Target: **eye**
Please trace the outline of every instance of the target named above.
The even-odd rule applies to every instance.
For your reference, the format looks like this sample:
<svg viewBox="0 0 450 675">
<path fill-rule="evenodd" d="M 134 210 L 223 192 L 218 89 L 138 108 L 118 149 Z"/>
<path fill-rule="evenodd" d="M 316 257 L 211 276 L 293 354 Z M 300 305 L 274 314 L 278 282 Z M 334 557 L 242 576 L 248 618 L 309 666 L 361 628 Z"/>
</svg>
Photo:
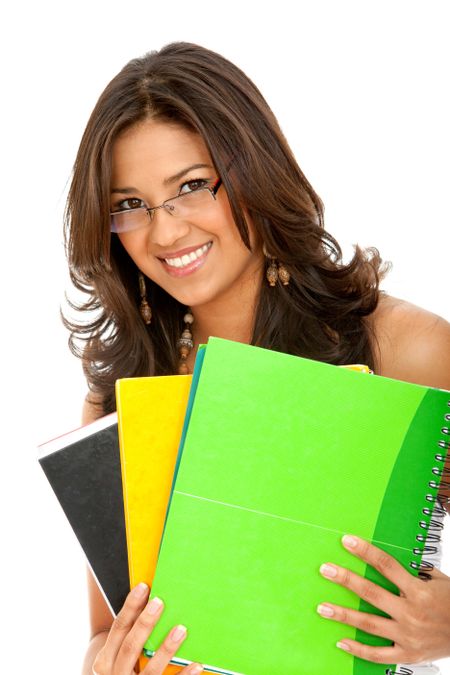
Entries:
<svg viewBox="0 0 450 675">
<path fill-rule="evenodd" d="M 179 194 L 184 194 L 198 190 L 205 187 L 209 181 L 205 179 L 193 179 L 182 184 L 179 191 Z"/>
<path fill-rule="evenodd" d="M 114 208 L 118 211 L 124 211 L 142 208 L 146 206 L 144 202 L 140 199 L 136 198 L 131 198 L 124 200 L 120 201 Z"/>
</svg>

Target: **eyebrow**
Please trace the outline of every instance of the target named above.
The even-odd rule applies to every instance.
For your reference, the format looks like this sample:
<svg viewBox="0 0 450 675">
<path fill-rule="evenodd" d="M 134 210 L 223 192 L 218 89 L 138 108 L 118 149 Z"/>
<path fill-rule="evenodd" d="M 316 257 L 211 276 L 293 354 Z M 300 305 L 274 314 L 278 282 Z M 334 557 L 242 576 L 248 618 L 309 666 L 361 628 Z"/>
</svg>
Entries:
<svg viewBox="0 0 450 675">
<path fill-rule="evenodd" d="M 204 168 L 213 169 L 211 165 L 203 163 L 197 163 L 183 169 L 176 174 L 168 178 L 164 179 L 163 183 L 165 186 L 170 185 L 176 182 L 182 178 L 186 174 L 193 170 L 198 169 Z M 112 194 L 116 193 L 127 194 L 138 192 L 137 188 L 131 187 L 125 187 L 123 188 L 112 188 L 111 191 Z"/>
</svg>

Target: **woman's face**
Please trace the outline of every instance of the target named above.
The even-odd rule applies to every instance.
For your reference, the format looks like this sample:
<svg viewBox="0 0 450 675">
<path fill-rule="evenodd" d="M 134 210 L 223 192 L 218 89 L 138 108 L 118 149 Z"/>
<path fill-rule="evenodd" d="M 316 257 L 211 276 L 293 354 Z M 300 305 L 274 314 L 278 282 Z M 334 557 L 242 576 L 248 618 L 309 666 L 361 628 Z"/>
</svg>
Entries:
<svg viewBox="0 0 450 675">
<path fill-rule="evenodd" d="M 216 200 L 208 197 L 201 207 L 187 216 L 177 217 L 164 208 L 154 211 L 152 220 L 143 228 L 112 235 L 119 236 L 123 246 L 142 272 L 180 302 L 192 308 L 226 298 L 231 295 L 245 293 L 246 286 L 252 287 L 261 273 L 263 254 L 249 225 L 252 252 L 248 250 L 242 241 L 233 219 L 227 195 L 222 185 L 216 193 Z M 141 206 L 157 206 L 176 195 L 196 189 L 206 181 L 211 185 L 218 177 L 203 139 L 197 134 L 178 125 L 157 121 L 147 120 L 128 129 L 117 138 L 113 147 L 111 212 Z"/>
</svg>

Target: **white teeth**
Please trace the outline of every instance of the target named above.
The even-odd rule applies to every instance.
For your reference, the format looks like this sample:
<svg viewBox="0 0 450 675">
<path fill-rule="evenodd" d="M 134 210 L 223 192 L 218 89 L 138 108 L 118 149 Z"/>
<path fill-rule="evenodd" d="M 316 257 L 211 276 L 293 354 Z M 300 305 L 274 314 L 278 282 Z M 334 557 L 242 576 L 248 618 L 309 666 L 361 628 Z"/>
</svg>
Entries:
<svg viewBox="0 0 450 675">
<path fill-rule="evenodd" d="M 211 245 L 211 243 L 208 243 L 194 251 L 189 254 L 186 254 L 180 257 L 172 258 L 168 258 L 164 259 L 166 263 L 170 266 L 178 268 L 184 267 L 188 265 L 196 260 L 207 252 Z"/>
</svg>

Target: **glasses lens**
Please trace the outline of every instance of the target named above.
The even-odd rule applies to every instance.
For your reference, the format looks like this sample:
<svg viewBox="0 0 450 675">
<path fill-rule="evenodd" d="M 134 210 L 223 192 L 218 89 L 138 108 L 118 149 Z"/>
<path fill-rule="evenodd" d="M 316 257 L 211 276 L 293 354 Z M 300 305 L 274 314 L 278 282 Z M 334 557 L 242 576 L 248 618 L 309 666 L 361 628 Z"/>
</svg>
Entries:
<svg viewBox="0 0 450 675">
<path fill-rule="evenodd" d="M 146 208 L 140 208 L 136 209 L 132 209 L 120 212 L 112 213 L 111 216 L 111 232 L 116 233 L 122 233 L 142 228 L 150 224 L 150 220 Z"/>
<path fill-rule="evenodd" d="M 177 216 L 187 216 L 214 203 L 214 198 L 209 189 L 203 188 L 185 193 L 165 202 L 165 205 L 172 215 Z"/>
</svg>

